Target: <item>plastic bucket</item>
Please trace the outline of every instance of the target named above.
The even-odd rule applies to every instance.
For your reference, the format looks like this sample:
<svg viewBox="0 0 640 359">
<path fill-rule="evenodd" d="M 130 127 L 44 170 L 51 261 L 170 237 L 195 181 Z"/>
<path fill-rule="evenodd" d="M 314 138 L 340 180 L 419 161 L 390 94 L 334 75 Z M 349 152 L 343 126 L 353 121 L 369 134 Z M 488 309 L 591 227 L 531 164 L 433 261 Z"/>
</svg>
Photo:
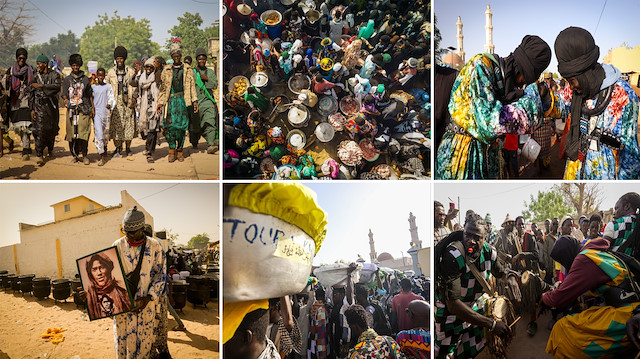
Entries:
<svg viewBox="0 0 640 359">
<path fill-rule="evenodd" d="M 225 272 L 223 278 L 224 289 L 223 294 L 225 301 L 243 301 L 277 297 L 298 293 L 306 286 L 308 280 L 315 251 L 315 242 L 308 234 L 298 227 L 273 216 L 253 212 L 245 208 L 230 206 L 224 208 L 223 228 L 224 264 Z"/>
<path fill-rule="evenodd" d="M 530 162 L 534 162 L 537 158 L 540 152 L 541 148 L 541 147 L 533 138 L 530 138 L 523 144 L 522 155 L 526 157 Z"/>
<path fill-rule="evenodd" d="M 282 33 L 282 14 L 275 10 L 268 10 L 263 12 L 260 18 L 266 24 L 267 28 L 267 34 L 269 38 L 273 40 L 273 39 L 280 38 Z"/>
</svg>

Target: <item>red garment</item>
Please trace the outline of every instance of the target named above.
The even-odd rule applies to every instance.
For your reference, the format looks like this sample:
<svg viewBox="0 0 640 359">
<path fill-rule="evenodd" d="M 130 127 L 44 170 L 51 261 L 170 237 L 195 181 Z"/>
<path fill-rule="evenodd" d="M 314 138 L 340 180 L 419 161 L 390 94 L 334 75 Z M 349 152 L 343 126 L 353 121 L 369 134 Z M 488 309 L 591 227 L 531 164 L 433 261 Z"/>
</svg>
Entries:
<svg viewBox="0 0 640 359">
<path fill-rule="evenodd" d="M 424 300 L 423 297 L 412 292 L 404 292 L 404 291 L 394 297 L 392 301 L 392 311 L 396 312 L 398 320 L 398 331 L 413 329 L 413 326 L 406 310 L 410 302 L 414 300 Z"/>
<path fill-rule="evenodd" d="M 331 88 L 335 87 L 335 84 L 325 80 L 319 83 L 315 81 L 315 79 L 312 80 L 313 88 L 314 92 L 318 94 L 324 94 L 324 92 Z"/>
<path fill-rule="evenodd" d="M 584 255 L 578 253 L 566 277 L 559 287 L 553 291 L 544 293 L 542 299 L 546 305 L 557 308 L 566 306 L 570 304 L 577 298 L 584 293 L 605 284 L 611 280 L 609 276 L 602 271 L 595 263 Z M 582 250 L 592 249 L 603 251 L 609 249 L 609 242 L 602 238 L 594 238 L 583 247 Z"/>
<path fill-rule="evenodd" d="M 505 142 L 504 145 L 504 149 L 508 150 L 509 151 L 517 151 L 518 149 L 518 135 L 516 134 L 506 134 Z"/>
</svg>

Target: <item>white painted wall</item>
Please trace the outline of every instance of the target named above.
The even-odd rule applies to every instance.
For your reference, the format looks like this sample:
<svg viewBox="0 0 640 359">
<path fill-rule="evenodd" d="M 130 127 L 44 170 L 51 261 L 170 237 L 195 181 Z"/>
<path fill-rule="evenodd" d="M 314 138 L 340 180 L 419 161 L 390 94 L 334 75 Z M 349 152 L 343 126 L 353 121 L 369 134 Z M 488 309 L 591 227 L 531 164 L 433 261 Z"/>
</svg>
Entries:
<svg viewBox="0 0 640 359">
<path fill-rule="evenodd" d="M 73 278 L 77 272 L 76 259 L 108 247 L 116 240 L 121 237 L 120 228 L 124 214 L 135 205 L 145 214 L 146 223 L 153 225 L 153 217 L 123 189 L 121 193 L 121 204 L 98 212 L 47 224 L 20 231 L 21 243 L 17 245 L 18 263 L 20 274 L 34 274 L 58 279 L 58 269 L 56 251 L 56 239 L 60 239 L 62 270 L 63 278 Z M 0 248 L 0 270 L 7 270 L 11 273 L 15 273 L 13 245 Z"/>
</svg>

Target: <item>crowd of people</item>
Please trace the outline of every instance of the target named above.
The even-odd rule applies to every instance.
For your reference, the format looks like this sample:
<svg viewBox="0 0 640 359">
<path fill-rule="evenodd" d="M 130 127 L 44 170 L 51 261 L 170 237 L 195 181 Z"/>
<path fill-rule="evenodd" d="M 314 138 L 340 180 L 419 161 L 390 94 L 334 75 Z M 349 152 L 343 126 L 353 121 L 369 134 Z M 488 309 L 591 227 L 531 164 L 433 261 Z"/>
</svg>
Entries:
<svg viewBox="0 0 640 359">
<path fill-rule="evenodd" d="M 601 52 L 588 30 L 576 27 L 568 27 L 559 33 L 555 41 L 554 52 L 558 62 L 558 71 L 562 78 L 557 81 L 550 72 L 540 77 L 551 61 L 551 49 L 544 40 L 536 36 L 527 35 L 512 53 L 504 57 L 494 54 L 481 54 L 474 56 L 459 72 L 438 64 L 435 74 L 436 89 L 435 108 L 437 149 L 435 179 L 489 179 L 518 178 L 523 168 L 531 163 L 538 168 L 537 176 L 551 172 L 552 155 L 558 156 L 559 166 L 565 163 L 563 178 L 569 180 L 589 179 L 593 180 L 636 179 L 640 176 L 640 148 L 638 141 L 639 98 L 637 94 L 614 65 L 598 62 Z M 557 143 L 558 154 L 550 148 Z"/>
<path fill-rule="evenodd" d="M 611 215 L 599 210 L 576 218 L 568 216 L 547 219 L 540 223 L 528 223 L 521 215 L 514 219 L 507 215 L 499 230 L 493 228 L 490 213 L 483 217 L 471 210 L 467 211 L 462 222 L 451 225 L 459 211 L 452 207 L 447 212 L 439 201 L 434 203 L 434 236 L 436 244 L 434 254 L 436 276 L 434 353 L 436 358 L 473 358 L 487 346 L 495 357 L 506 357 L 508 344 L 513 335 L 515 322 L 523 318 L 527 325 L 527 333 L 532 337 L 538 330 L 537 318 L 548 310 L 552 315 L 547 327 L 550 331 L 546 352 L 557 358 L 631 356 L 640 350 L 639 332 L 640 314 L 640 231 L 638 220 L 640 213 L 640 194 L 630 191 L 618 199 Z M 509 303 L 502 306 L 495 303 Z"/>
<path fill-rule="evenodd" d="M 144 155 L 150 164 L 157 159 L 155 152 L 162 134 L 169 145 L 168 162 L 184 161 L 183 148 L 188 130 L 191 145 L 197 150 L 201 136 L 206 141 L 207 153 L 213 154 L 218 151 L 218 110 L 214 95 L 218 82 L 215 72 L 207 67 L 207 52 L 200 47 L 195 54 L 196 63 L 192 68 L 192 58 L 186 55 L 183 62 L 181 41 L 175 38 L 170 45 L 171 60 L 166 61 L 160 56 L 147 56 L 133 62 L 133 68 L 125 64 L 129 53 L 123 45 L 115 47 L 113 55 L 115 65 L 107 69 L 101 67 L 88 74 L 81 69 L 85 62 L 80 54 L 71 54 L 68 61 L 72 71 L 65 77 L 59 62 L 50 61 L 47 55 L 41 53 L 36 59 L 36 69 L 28 64 L 28 51 L 22 47 L 16 51 L 16 61 L 7 71 L 0 85 L 3 94 L 0 98 L 2 123 L 0 129 L 10 152 L 14 150 L 14 142 L 7 133 L 12 130 L 22 138 L 22 160 L 29 160 L 33 151 L 31 145 L 33 139 L 37 165 L 42 166 L 54 155 L 55 138 L 59 133 L 60 113 L 65 114 L 66 126 L 65 139 L 69 144 L 72 161 L 90 165 L 88 154 L 89 140 L 92 132 L 99 159 L 96 165 L 104 166 L 110 158 L 126 157 L 132 155 L 131 141 L 139 135 L 145 142 Z M 109 152 L 107 146 L 113 140 L 114 151 Z M 4 143 L 0 141 L 0 157 L 4 152 Z"/>
<path fill-rule="evenodd" d="M 429 301 L 429 281 L 422 277 L 410 278 L 398 273 L 387 274 L 379 269 L 375 274 L 375 280 L 371 283 L 354 283 L 350 274 L 358 267 L 353 262 L 349 268 L 346 286 L 342 283 L 327 287 L 312 277 L 308 286 L 298 294 L 269 299 L 264 308 L 257 308 L 248 312 L 241 318 L 233 335 L 224 345 L 224 356 L 231 358 L 422 358 L 430 358 L 431 345 L 430 324 L 432 320 L 432 311 Z M 248 331 L 252 332 L 253 340 L 247 340 Z"/>
<path fill-rule="evenodd" d="M 430 172 L 430 35 L 430 1 L 373 1 L 369 2 L 319 1 L 257 2 L 253 8 L 247 2 L 227 0 L 224 21 L 225 83 L 225 110 L 223 114 L 225 143 L 224 164 L 225 178 L 300 179 L 355 179 L 425 178 Z"/>
</svg>

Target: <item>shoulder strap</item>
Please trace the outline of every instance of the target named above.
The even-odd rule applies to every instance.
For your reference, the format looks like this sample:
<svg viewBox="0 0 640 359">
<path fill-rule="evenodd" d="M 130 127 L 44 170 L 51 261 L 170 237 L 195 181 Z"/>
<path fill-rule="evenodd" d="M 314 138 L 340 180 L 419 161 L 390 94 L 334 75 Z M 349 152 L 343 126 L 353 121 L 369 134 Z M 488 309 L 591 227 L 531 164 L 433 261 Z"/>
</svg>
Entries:
<svg viewBox="0 0 640 359">
<path fill-rule="evenodd" d="M 141 253 L 138 259 L 138 262 L 135 269 L 134 268 L 134 273 L 137 275 L 135 276 L 139 275 L 145 252 L 146 246 L 146 239 L 145 241 L 141 247 Z"/>
<path fill-rule="evenodd" d="M 213 103 L 216 104 L 216 102 L 206 88 L 201 78 L 200 73 L 196 70 L 198 69 L 193 68 L 193 70 L 196 76 L 195 77 L 195 82 L 196 86 L 198 86 Z"/>
<path fill-rule="evenodd" d="M 462 254 L 466 265 L 467 265 L 474 276 L 480 283 L 487 294 L 493 295 L 494 291 L 485 278 L 481 274 L 477 268 L 474 263 L 467 261 L 461 241 L 456 241 L 452 243 Z"/>
</svg>

